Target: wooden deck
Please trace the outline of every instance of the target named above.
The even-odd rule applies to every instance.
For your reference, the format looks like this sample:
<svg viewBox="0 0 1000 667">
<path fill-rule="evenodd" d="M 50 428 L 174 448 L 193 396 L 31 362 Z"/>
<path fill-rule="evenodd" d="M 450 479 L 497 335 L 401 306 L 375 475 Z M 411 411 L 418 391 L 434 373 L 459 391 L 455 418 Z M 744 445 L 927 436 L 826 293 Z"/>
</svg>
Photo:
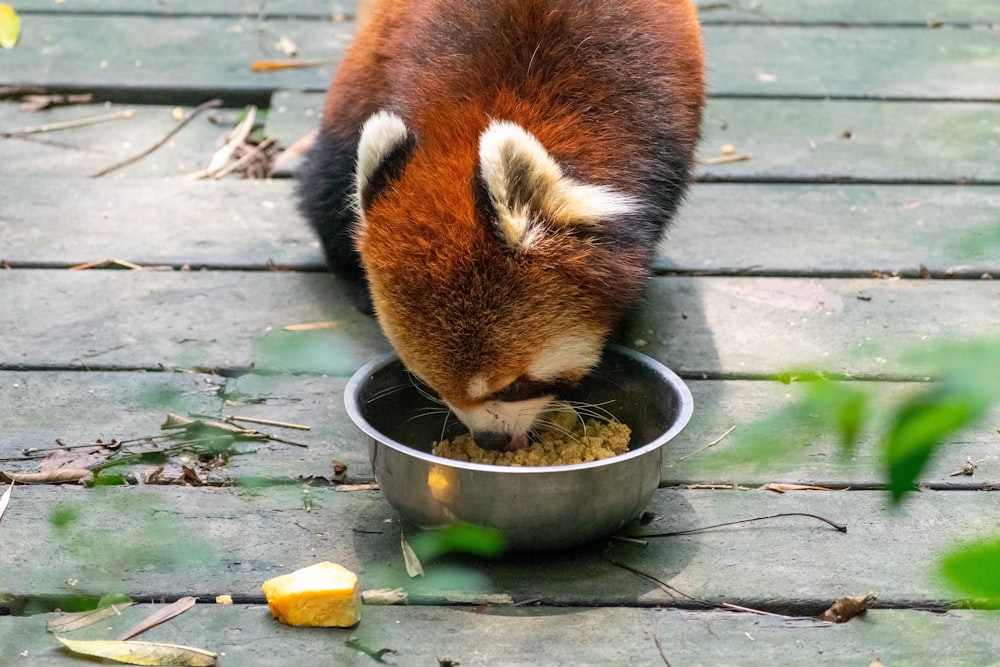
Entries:
<svg viewBox="0 0 1000 667">
<path fill-rule="evenodd" d="M 260 429 L 308 447 L 271 441 L 243 443 L 221 468 L 187 460 L 202 486 L 144 482 L 178 480 L 180 462 L 142 463 L 128 486 L 18 485 L 0 524 L 0 665 L 79 665 L 45 630 L 46 622 L 107 592 L 124 592 L 139 602 L 117 618 L 71 634 L 79 638 L 112 638 L 161 604 L 192 594 L 203 604 L 141 637 L 217 650 L 224 665 L 372 664 L 372 658 L 345 643 L 352 635 L 368 647 L 396 649 L 385 663 L 429 666 L 446 657 L 465 665 L 886 664 L 996 664 L 1000 650 L 1000 613 L 951 609 L 960 598 L 937 576 L 939 557 L 961 541 L 996 534 L 1000 520 L 1000 413 L 952 442 L 925 472 L 922 490 L 894 509 L 889 501 L 879 440 L 868 433 L 851 456 L 842 455 L 835 440 L 785 426 L 774 438 L 794 442 L 780 458 L 761 463 L 735 455 L 741 432 L 794 399 L 795 388 L 766 379 L 789 368 L 822 367 L 894 400 L 921 381 L 906 355 L 925 341 L 1000 335 L 1000 281 L 1000 235 L 1000 5 L 994 0 L 774 0 L 701 3 L 711 84 L 701 156 L 710 161 L 728 143 L 748 161 L 702 165 L 691 199 L 663 247 L 633 339 L 688 380 L 697 402 L 693 422 L 670 447 L 647 530 L 667 531 L 782 512 L 813 512 L 849 525 L 846 535 L 803 519 L 744 526 L 635 544 L 612 542 L 564 553 L 482 560 L 455 556 L 427 563 L 423 581 L 406 577 L 399 532 L 412 536 L 376 490 L 356 487 L 372 480 L 365 441 L 344 413 L 341 394 L 351 371 L 387 345 L 373 320 L 357 313 L 323 269 L 320 248 L 294 210 L 292 164 L 269 181 L 183 179 L 204 167 L 247 103 L 267 108 L 265 132 L 287 146 L 314 127 L 331 66 L 254 75 L 250 62 L 284 57 L 272 47 L 284 35 L 298 45 L 301 59 L 338 59 L 353 30 L 353 1 L 21 0 L 22 42 L 0 53 L 0 84 L 94 93 L 94 103 L 25 113 L 16 99 L 0 100 L 0 133 L 132 109 L 131 117 L 64 131 L 0 138 L 0 424 L 0 471 L 38 471 L 23 450 L 157 435 L 167 412 L 248 416 L 309 425 L 310 432 Z M 264 579 L 321 560 L 334 560 L 357 572 L 365 590 L 406 587 L 410 605 L 366 605 L 361 625 L 351 630 L 294 630 L 271 620 L 260 587 Z M 729 604 L 794 616 L 817 615 L 836 598 L 872 590 L 879 599 L 868 615 L 840 626 L 736 611 Z M 223 110 L 202 114 L 147 158 L 99 179 L 90 176 L 153 145 L 178 125 L 174 112 L 222 98 Z M 66 269 L 111 257 L 140 265 L 145 270 Z M 848 490 L 775 493 L 759 487 L 779 481 Z M 350 487 L 328 485 L 334 459 L 347 464 Z M 291 333 L 284 326 L 334 320 L 333 328 Z M 980 464 L 973 476 L 951 476 L 969 457 Z M 230 594 L 236 605 L 214 605 L 219 594 Z"/>
</svg>

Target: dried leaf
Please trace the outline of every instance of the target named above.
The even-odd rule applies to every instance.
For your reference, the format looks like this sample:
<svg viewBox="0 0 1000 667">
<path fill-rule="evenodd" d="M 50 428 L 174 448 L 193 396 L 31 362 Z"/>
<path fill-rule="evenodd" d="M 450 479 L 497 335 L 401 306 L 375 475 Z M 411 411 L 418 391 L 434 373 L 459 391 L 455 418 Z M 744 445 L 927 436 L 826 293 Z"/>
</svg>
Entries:
<svg viewBox="0 0 1000 667">
<path fill-rule="evenodd" d="M 328 328 L 332 328 L 340 325 L 343 321 L 322 321 L 318 322 L 295 324 L 286 326 L 281 330 L 288 331 L 305 331 Z"/>
<path fill-rule="evenodd" d="M 89 447 L 77 447 L 51 450 L 39 464 L 38 472 L 51 472 L 66 469 L 90 469 L 94 466 L 105 462 L 112 453 L 119 449 L 117 441 L 108 445 L 100 444 Z"/>
<path fill-rule="evenodd" d="M 168 430 L 180 428 L 184 428 L 196 422 L 196 420 L 172 413 L 168 413 L 166 420 L 161 426 L 161 430 Z"/>
<path fill-rule="evenodd" d="M 10 501 L 11 496 L 14 485 L 14 481 L 11 481 L 9 486 L 0 497 L 0 520 L 2 520 L 3 515 Z"/>
<path fill-rule="evenodd" d="M 185 612 L 195 605 L 197 601 L 195 597 L 188 596 L 179 599 L 175 602 L 155 612 L 140 622 L 118 637 L 118 641 L 125 641 L 134 637 Z"/>
<path fill-rule="evenodd" d="M 277 43 L 276 42 L 275 48 L 287 56 L 294 57 L 298 54 L 298 47 L 293 41 L 286 36 L 282 35 Z"/>
<path fill-rule="evenodd" d="M 412 548 L 406 539 L 404 534 L 400 533 L 400 541 L 406 569 L 407 573 L 410 577 L 424 576 L 424 571 L 421 562 Z"/>
<path fill-rule="evenodd" d="M 835 623 L 844 623 L 859 615 L 864 613 L 877 598 L 877 594 L 869 590 L 865 595 L 859 596 L 849 596 L 843 597 L 835 601 L 819 618 L 824 621 Z"/>
<path fill-rule="evenodd" d="M 20 30 L 20 18 L 12 7 L 8 4 L 0 3 L 0 47 L 7 49 L 13 48 L 18 41 Z"/>
<path fill-rule="evenodd" d="M 761 487 L 762 490 L 767 490 L 779 493 L 784 493 L 788 491 L 810 490 L 819 491 L 830 491 L 834 489 L 825 487 L 785 483 L 770 483 Z"/>
<path fill-rule="evenodd" d="M 364 605 L 392 605 L 407 601 L 408 597 L 408 593 L 402 588 L 397 588 L 393 589 L 375 589 L 362 591 L 361 595 Z"/>
<path fill-rule="evenodd" d="M 59 617 L 48 622 L 46 626 L 46 630 L 53 633 L 60 632 L 69 632 L 83 628 L 113 616 L 120 615 L 121 610 L 135 603 L 130 601 L 101 608 L 82 612 L 64 614 Z"/>
<path fill-rule="evenodd" d="M 128 664 L 143 665 L 176 665 L 188 667 L 211 667 L 217 664 L 217 654 L 196 648 L 164 643 L 101 640 L 91 641 L 70 640 L 62 637 L 55 637 L 73 653 L 100 657 Z"/>
<path fill-rule="evenodd" d="M 259 73 L 280 71 L 284 70 L 322 67 L 331 65 L 336 63 L 334 61 L 326 60 L 302 60 L 293 59 L 289 60 L 268 60 L 256 61 L 251 64 L 251 72 Z"/>
<path fill-rule="evenodd" d="M 89 480 L 93 475 L 92 471 L 85 469 L 63 468 L 57 470 L 35 473 L 28 473 L 0 472 L 0 482 L 17 482 L 23 484 L 54 484 L 78 482 Z"/>
<path fill-rule="evenodd" d="M 336 490 L 340 492 L 367 491 L 374 491 L 379 490 L 379 485 L 375 482 L 369 482 L 371 483 L 351 484 L 340 484 L 335 487 Z"/>
</svg>

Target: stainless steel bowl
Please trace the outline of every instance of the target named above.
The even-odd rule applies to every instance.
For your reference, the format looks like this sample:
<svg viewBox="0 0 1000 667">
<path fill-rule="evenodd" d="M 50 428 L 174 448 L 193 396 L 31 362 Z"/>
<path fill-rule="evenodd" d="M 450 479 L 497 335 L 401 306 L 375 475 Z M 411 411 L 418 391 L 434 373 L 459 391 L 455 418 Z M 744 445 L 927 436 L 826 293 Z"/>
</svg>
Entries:
<svg viewBox="0 0 1000 667">
<path fill-rule="evenodd" d="M 447 422 L 439 404 L 434 403 L 393 354 L 371 360 L 354 374 L 345 390 L 345 404 L 352 421 L 371 438 L 369 449 L 376 480 L 389 503 L 407 520 L 423 528 L 458 522 L 494 527 L 504 535 L 510 550 L 533 551 L 571 547 L 610 535 L 641 513 L 660 480 L 663 447 L 687 424 L 694 407 L 689 389 L 675 373 L 651 358 L 626 348 L 610 347 L 598 366 L 566 399 L 598 404 L 632 429 L 632 444 L 629 452 L 606 460 L 562 466 L 536 467 L 497 466 L 459 462 L 430 454 L 433 441 L 460 434 L 466 430 L 453 416 Z"/>
</svg>

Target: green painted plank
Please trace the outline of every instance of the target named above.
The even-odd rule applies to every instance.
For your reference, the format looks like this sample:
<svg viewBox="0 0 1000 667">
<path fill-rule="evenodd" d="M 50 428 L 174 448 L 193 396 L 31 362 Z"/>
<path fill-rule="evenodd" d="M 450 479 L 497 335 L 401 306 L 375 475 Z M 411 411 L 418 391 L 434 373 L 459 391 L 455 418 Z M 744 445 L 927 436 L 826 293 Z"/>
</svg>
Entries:
<svg viewBox="0 0 1000 667">
<path fill-rule="evenodd" d="M 396 656 L 384 658 L 401 664 L 434 665 L 443 657 L 468 667 L 480 665 L 612 665 L 663 666 L 657 642 L 663 647 L 663 655 L 674 665 L 731 664 L 736 655 L 742 665 L 787 664 L 868 664 L 877 658 L 890 665 L 920 665 L 930 656 L 945 656 L 953 664 L 990 664 L 1000 649 L 995 629 L 1000 617 L 997 612 L 963 610 L 942 614 L 905 610 L 871 610 L 859 621 L 838 626 L 771 618 L 744 613 L 631 608 L 533 608 L 365 607 L 362 622 L 356 629 L 297 630 L 273 621 L 266 607 L 251 605 L 199 605 L 184 614 L 142 635 L 139 639 L 194 645 L 222 653 L 225 663 L 256 667 L 315 664 L 372 666 L 372 659 L 344 645 L 353 634 L 374 648 L 394 648 Z M 20 656 L 18 666 L 70 667 L 82 662 L 57 648 L 59 643 L 44 628 L 58 614 L 41 614 L 36 616 L 0 618 L 0 652 Z M 144 604 L 125 609 L 120 617 L 65 636 L 74 639 L 109 639 L 163 606 Z"/>
<path fill-rule="evenodd" d="M 996 105 L 982 103 L 833 100 L 710 99 L 706 108 L 699 157 L 702 161 L 721 157 L 722 146 L 732 145 L 737 155 L 750 157 L 747 161 L 700 165 L 696 173 L 701 179 L 733 181 L 792 181 L 959 182 L 979 182 L 1000 183 L 1000 170 L 994 157 L 1000 149 L 1000 134 L 996 130 Z M 324 96 L 317 93 L 282 92 L 274 96 L 267 131 L 287 145 L 314 129 Z"/>
<path fill-rule="evenodd" d="M 322 19 L 334 18 L 341 20 L 353 18 L 358 4 L 358 0 L 329 0 L 319 3 L 312 0 L 214 0 L 209 3 L 192 0 L 158 0 L 152 4 L 146 0 L 73 0 L 69 2 L 57 2 L 53 0 L 22 0 L 17 3 L 20 14 L 38 13 L 87 14 L 91 13 L 106 15 L 122 14 L 127 15 L 135 14 L 157 16 L 170 15 L 193 16 L 244 16 L 256 19 L 269 19 L 279 17 L 312 17 Z"/>
<path fill-rule="evenodd" d="M 1000 182 L 1000 171 L 991 157 L 1000 149 L 1000 134 L 996 130 L 996 107 L 990 104 L 879 102 L 863 102 L 839 100 L 812 100 L 804 101 L 715 99 L 707 107 L 703 128 L 702 159 L 720 156 L 722 145 L 731 144 L 739 155 L 749 155 L 749 160 L 718 165 L 700 165 L 700 178 L 730 180 L 753 179 L 762 180 L 779 179 L 831 181 L 861 181 Z"/>
<path fill-rule="evenodd" d="M 264 268 L 270 265 L 308 269 L 324 267 L 324 258 L 317 239 L 297 212 L 292 181 L 250 180 L 194 181 L 175 179 L 133 179 L 127 185 L 116 179 L 0 178 L 0 235 L 4 240 L 0 258 L 13 265 L 67 267 L 102 259 L 115 258 L 146 266 Z M 59 192 L 59 207 L 53 207 L 52 192 Z"/>
<path fill-rule="evenodd" d="M 697 183 L 660 248 L 655 268 L 661 272 L 821 275 L 865 275 L 877 270 L 887 274 L 919 275 L 921 264 L 935 275 L 978 277 L 985 273 L 1000 274 L 999 187 L 976 187 L 714 184 Z M 305 269 L 320 268 L 325 260 L 314 236 L 296 210 L 293 180 L 228 180 L 217 182 L 135 179 L 126 186 L 115 180 L 0 178 L 0 259 L 14 266 L 67 267 L 111 257 L 147 265 L 263 268 L 269 264 Z M 178 234 L 176 225 L 196 213 L 199 222 Z M 51 192 L 58 191 L 63 212 L 52 206 Z"/>
<path fill-rule="evenodd" d="M 4 157 L 0 164 L 0 176 L 5 178 L 48 177 L 88 177 L 138 155 L 162 141 L 180 123 L 175 116 L 175 107 L 166 106 L 97 104 L 55 108 L 35 113 L 23 113 L 17 103 L 0 103 L 0 132 L 11 132 L 63 123 L 76 123 L 123 112 L 132 113 L 131 117 L 114 119 L 101 123 L 36 134 L 26 137 L 0 138 Z M 149 155 L 104 177 L 105 181 L 136 177 L 168 178 L 197 172 L 207 167 L 213 155 L 233 129 L 237 115 L 232 109 L 202 114 L 186 125 L 164 145 Z M 19 193 L 7 191 L 0 196 L 16 198 Z M 210 100 L 212 95 L 208 94 L 198 102 Z M 182 107 L 182 111 L 189 114 L 191 107 Z M 211 122 L 215 117 L 225 122 Z"/>
<path fill-rule="evenodd" d="M 138 96 L 197 90 L 242 99 L 281 88 L 326 89 L 331 75 L 331 67 L 292 70 L 262 74 L 249 71 L 252 61 L 287 57 L 274 47 L 282 35 L 297 44 L 300 58 L 339 61 L 354 29 L 353 23 L 274 18 L 261 21 L 246 17 L 222 17 L 41 15 L 26 15 L 20 45 L 4 55 L 14 75 L 7 83 L 118 91 L 132 87 Z M 922 30 L 888 27 L 849 29 L 824 26 L 708 25 L 704 29 L 710 89 L 716 95 L 839 96 L 874 98 L 947 98 L 993 100 L 1000 98 L 1000 83 L 993 74 L 1000 65 L 1000 52 L 995 47 L 996 36 L 989 30 Z"/>
<path fill-rule="evenodd" d="M 727 602 L 766 610 L 818 613 L 836 598 L 873 589 L 884 606 L 937 606 L 957 600 L 936 575 L 936 561 L 960 542 L 995 534 L 1000 494 L 985 492 L 924 492 L 893 508 L 886 493 L 874 491 L 804 492 L 657 490 L 648 507 L 658 518 L 633 534 L 671 531 L 784 512 L 811 512 L 849 525 L 846 534 L 801 517 L 668 538 L 650 538 L 646 546 L 625 543 L 597 544 L 568 552 L 543 555 L 512 555 L 496 560 L 452 557 L 425 563 L 426 580 L 411 580 L 405 573 L 399 534 L 414 530 L 400 522 L 378 492 L 310 488 L 311 511 L 304 510 L 302 488 L 290 485 L 261 488 L 104 487 L 95 489 L 35 486 L 16 487 L 3 521 L 5 548 L 0 551 L 0 590 L 15 611 L 40 611 L 68 596 L 120 591 L 142 600 L 191 595 L 210 599 L 226 593 L 241 601 L 263 602 L 260 584 L 272 576 L 322 560 L 337 561 L 358 574 L 362 589 L 405 587 L 414 595 L 413 602 L 486 601 L 488 594 L 508 594 L 512 601 L 541 600 L 554 605 L 717 605 Z M 448 576 L 457 569 L 487 577 L 478 584 Z M 635 568 L 674 587 L 671 592 L 615 563 Z"/>
<path fill-rule="evenodd" d="M 91 271 L 24 270 L 0 272 L 0 309 L 15 326 L 4 334 L 0 362 L 5 367 L 144 368 L 265 368 L 342 375 L 351 372 L 373 353 L 387 348 L 374 319 L 357 313 L 331 275 L 298 273 Z M 920 280 L 660 277 L 653 280 L 629 337 L 646 351 L 686 375 L 767 375 L 804 365 L 856 376 L 895 378 L 913 375 L 904 361 L 907 352 L 929 339 L 996 336 L 999 324 L 996 307 L 1000 286 L 994 281 L 926 281 Z M 330 320 L 340 323 L 332 328 L 296 333 L 281 330 L 284 326 Z"/>
<path fill-rule="evenodd" d="M 1000 188 L 996 187 L 739 184 L 695 184 L 690 196 L 660 247 L 656 267 L 660 271 L 759 273 L 843 275 L 880 271 L 887 274 L 919 275 L 922 265 L 934 275 L 979 277 L 986 273 L 1000 276 Z"/>
<path fill-rule="evenodd" d="M 371 481 L 372 475 L 365 439 L 349 420 L 343 406 L 344 378 L 273 376 L 250 376 L 234 378 L 183 373 L 0 371 L 0 422 L 5 426 L 0 441 L 0 470 L 7 472 L 38 472 L 41 458 L 25 456 L 24 450 L 54 448 L 57 440 L 69 446 L 96 442 L 124 441 L 164 434 L 160 427 L 168 413 L 206 415 L 217 418 L 236 416 L 272 420 L 309 426 L 309 432 L 246 423 L 242 425 L 306 447 L 276 442 L 246 442 L 234 444 L 237 452 L 224 467 L 205 468 L 195 465 L 203 482 L 217 484 L 265 477 L 281 484 L 312 476 L 332 478 L 332 459 L 346 463 L 351 481 Z M 127 469 L 141 483 L 160 466 L 160 461 L 131 466 Z M 180 464 L 175 458 L 168 473 L 159 473 L 162 481 L 176 480 Z"/>
<path fill-rule="evenodd" d="M 1000 69 L 1000 52 L 994 30 L 920 30 L 882 27 L 848 29 L 810 26 L 720 26 L 705 26 L 705 47 L 710 91 L 715 94 L 758 95 L 770 96 L 805 95 L 821 97 L 968 99 L 993 100 L 1000 98 L 1000 83 L 993 74 Z"/>
<path fill-rule="evenodd" d="M 956 281 L 765 278 L 700 278 L 679 277 L 654 280 L 632 328 L 630 340 L 644 342 L 642 350 L 680 372 L 696 377 L 713 369 L 740 376 L 757 376 L 805 366 L 860 377 L 910 377 L 915 372 L 905 360 L 908 353 L 929 341 L 997 336 L 1000 325 L 997 304 L 1000 288 L 994 280 Z"/>
<path fill-rule="evenodd" d="M 354 371 L 367 357 L 388 348 L 374 319 L 356 311 L 330 275 L 274 272 L 128 271 L 58 271 L 32 270 L 0 272 L 0 311 L 19 324 L 5 335 L 0 350 L 6 366 L 171 368 L 248 368 L 254 364 L 274 370 L 307 370 L 342 375 Z M 309 332 L 295 333 L 282 330 L 288 325 L 333 321 L 335 326 Z"/>
<path fill-rule="evenodd" d="M 701 20 L 705 23 L 741 21 L 776 23 L 793 22 L 930 25 L 960 23 L 994 23 L 1000 21 L 1000 9 L 990 0 L 966 0 L 959 2 L 942 3 L 938 0 L 880 0 L 874 3 L 867 0 L 768 0 L 765 4 L 754 0 L 734 0 L 730 2 L 699 0 Z M 356 11 L 357 2 L 351 0 L 317 3 L 306 0 L 217 0 L 209 5 L 191 0 L 160 0 L 152 7 L 145 0 L 79 0 L 57 3 L 53 0 L 20 0 L 17 7 L 22 14 L 41 12 L 114 14 L 119 13 L 202 15 L 291 16 L 313 16 L 319 18 L 343 15 L 350 17 Z"/>
<path fill-rule="evenodd" d="M 944 24 L 964 24 L 973 23 L 992 24 L 1000 20 L 1000 7 L 990 0 L 968 0 L 944 2 L 937 0 L 839 0 L 736 0 L 720 2 L 716 0 L 698 0 L 701 22 L 824 23 L 847 24 L 901 24 L 917 26 L 936 26 Z"/>
<path fill-rule="evenodd" d="M 321 90 L 329 85 L 332 67 L 305 68 L 274 73 L 254 73 L 249 69 L 254 61 L 288 59 L 275 45 L 283 36 L 296 44 L 300 59 L 339 61 L 354 29 L 353 22 L 314 21 L 276 18 L 263 20 L 247 17 L 164 16 L 28 15 L 23 21 L 19 46 L 5 53 L 6 83 L 89 90 L 110 90 L 135 89 L 134 101 L 163 102 L 164 97 L 191 98 L 184 90 L 236 100 L 258 97 L 277 87 L 303 87 Z"/>
<path fill-rule="evenodd" d="M 352 424 L 343 406 L 344 378 L 248 375 L 231 379 L 193 374 L 108 372 L 4 371 L 0 373 L 0 421 L 5 427 L 0 442 L 0 471 L 37 472 L 40 460 L 23 456 L 24 448 L 53 448 L 57 439 L 67 445 L 155 436 L 167 413 L 254 417 L 310 426 L 308 433 L 258 425 L 260 431 L 307 445 L 306 449 L 279 443 L 246 443 L 237 447 L 243 454 L 231 457 L 225 467 L 203 474 L 203 479 L 216 484 L 261 478 L 280 483 L 311 477 L 331 477 L 331 460 L 346 463 L 351 480 L 369 481 L 372 476 L 366 437 Z M 741 438 L 751 426 L 791 405 L 803 387 L 764 381 L 689 381 L 696 410 L 687 428 L 665 448 L 663 485 L 715 483 L 757 486 L 780 482 L 840 488 L 882 485 L 886 478 L 879 429 L 865 429 L 852 455 L 845 456 L 835 436 L 819 434 L 802 425 L 790 424 L 772 427 L 771 436 L 781 455 L 759 462 L 740 455 Z M 919 482 L 932 488 L 988 488 L 1000 486 L 1000 465 L 995 464 L 996 424 L 1000 423 L 1000 406 L 991 418 L 951 439 L 930 464 Z M 893 405 L 924 386 L 905 383 L 857 383 L 854 388 L 869 392 L 880 405 Z M 972 477 L 954 476 L 968 458 L 980 463 Z M 159 465 L 154 463 L 129 468 L 141 481 Z M 713 447 L 705 448 L 731 430 L 730 434 Z"/>
</svg>

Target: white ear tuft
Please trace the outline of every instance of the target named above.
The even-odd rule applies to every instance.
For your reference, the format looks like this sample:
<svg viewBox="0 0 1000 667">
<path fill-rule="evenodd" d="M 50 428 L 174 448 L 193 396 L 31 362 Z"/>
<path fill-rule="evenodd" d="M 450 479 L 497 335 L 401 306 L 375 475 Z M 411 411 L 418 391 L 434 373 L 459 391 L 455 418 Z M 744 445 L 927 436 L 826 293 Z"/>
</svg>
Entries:
<svg viewBox="0 0 1000 667">
<path fill-rule="evenodd" d="M 527 249 L 541 237 L 545 224 L 568 227 L 573 225 L 594 226 L 604 219 L 633 212 L 640 206 L 638 200 L 605 186 L 585 184 L 565 176 L 562 169 L 535 137 L 517 124 L 507 121 L 493 121 L 481 135 L 479 147 L 480 173 L 496 215 L 497 229 L 510 249 Z"/>
<path fill-rule="evenodd" d="M 378 169 L 392 153 L 406 144 L 411 139 L 408 130 L 403 120 L 394 113 L 383 110 L 371 116 L 363 125 L 358 146 L 356 176 L 356 190 L 362 200 L 364 193 Z"/>
</svg>

